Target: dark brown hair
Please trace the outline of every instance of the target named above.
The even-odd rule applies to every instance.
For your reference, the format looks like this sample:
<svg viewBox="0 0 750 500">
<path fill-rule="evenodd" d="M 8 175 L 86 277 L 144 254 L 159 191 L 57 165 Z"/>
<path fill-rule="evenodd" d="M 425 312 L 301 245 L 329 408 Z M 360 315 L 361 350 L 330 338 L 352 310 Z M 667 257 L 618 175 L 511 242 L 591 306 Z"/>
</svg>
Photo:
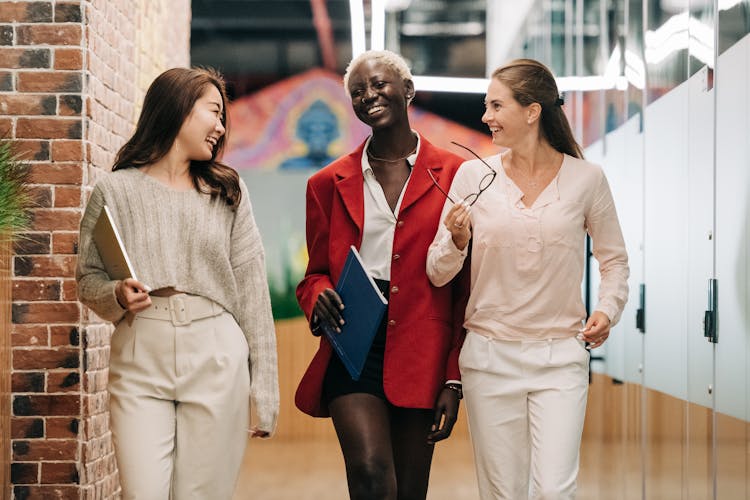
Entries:
<svg viewBox="0 0 750 500">
<path fill-rule="evenodd" d="M 224 80 L 220 73 L 210 68 L 174 68 L 164 72 L 153 81 L 146 94 L 134 134 L 118 152 L 112 170 L 131 168 L 137 168 L 154 163 L 166 155 L 172 146 L 182 125 L 192 110 L 196 102 L 203 94 L 210 84 L 218 89 L 223 103 L 221 120 L 223 125 L 228 129 L 226 110 L 227 100 Z M 238 206 L 241 196 L 239 176 L 235 170 L 221 163 L 216 159 L 222 151 L 225 143 L 226 133 L 218 139 L 211 159 L 206 161 L 191 161 L 189 170 L 196 190 L 208 194 L 213 198 L 220 197 L 230 206 Z"/>
<path fill-rule="evenodd" d="M 540 62 L 530 59 L 516 59 L 497 69 L 493 72 L 492 77 L 500 81 L 510 89 L 515 100 L 523 106 L 528 106 L 534 103 L 540 104 L 542 109 L 540 117 L 540 130 L 550 145 L 558 151 L 577 158 L 583 158 L 582 149 L 573 136 L 568 120 L 562 109 L 562 103 L 554 77 L 549 69 Z"/>
</svg>

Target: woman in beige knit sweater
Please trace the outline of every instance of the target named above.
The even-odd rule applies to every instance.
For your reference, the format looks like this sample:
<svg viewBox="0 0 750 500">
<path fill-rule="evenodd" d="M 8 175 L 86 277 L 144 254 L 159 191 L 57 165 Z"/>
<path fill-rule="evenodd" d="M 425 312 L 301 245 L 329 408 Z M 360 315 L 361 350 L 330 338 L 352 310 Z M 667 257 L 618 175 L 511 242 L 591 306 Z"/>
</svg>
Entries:
<svg viewBox="0 0 750 500">
<path fill-rule="evenodd" d="M 134 136 L 119 150 L 112 173 L 103 177 L 94 188 L 81 223 L 77 280 L 80 300 L 102 318 L 117 324 L 112 337 L 109 382 L 111 424 L 124 499 L 231 499 L 245 447 L 250 396 L 259 422 L 250 431 L 251 437 L 269 437 L 274 431 L 279 403 L 275 335 L 265 272 L 263 249 L 246 188 L 236 172 L 216 160 L 225 142 L 226 100 L 223 78 L 211 70 L 176 68 L 159 75 L 148 90 Z M 108 206 L 139 279 L 113 280 L 108 276 L 91 233 L 103 206 Z"/>
</svg>

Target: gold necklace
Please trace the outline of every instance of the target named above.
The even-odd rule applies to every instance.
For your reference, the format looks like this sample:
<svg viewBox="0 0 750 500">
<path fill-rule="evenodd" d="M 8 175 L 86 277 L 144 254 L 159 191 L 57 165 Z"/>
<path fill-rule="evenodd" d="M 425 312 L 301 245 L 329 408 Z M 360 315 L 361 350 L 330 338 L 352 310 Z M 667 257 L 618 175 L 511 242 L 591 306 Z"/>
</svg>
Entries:
<svg viewBox="0 0 750 500">
<path fill-rule="evenodd" d="M 369 144 L 366 152 L 369 157 L 374 160 L 390 163 L 394 163 L 399 162 L 408 158 L 413 155 L 416 150 L 416 146 L 405 156 L 395 159 L 389 159 L 381 158 L 375 155 L 370 151 Z"/>
</svg>

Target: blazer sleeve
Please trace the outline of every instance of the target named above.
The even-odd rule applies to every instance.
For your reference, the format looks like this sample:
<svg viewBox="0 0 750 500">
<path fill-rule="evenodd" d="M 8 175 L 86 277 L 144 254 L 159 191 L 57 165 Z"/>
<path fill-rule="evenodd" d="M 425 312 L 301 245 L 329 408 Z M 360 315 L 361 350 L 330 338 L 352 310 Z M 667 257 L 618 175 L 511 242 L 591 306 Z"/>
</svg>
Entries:
<svg viewBox="0 0 750 500">
<path fill-rule="evenodd" d="M 313 308 L 320 293 L 327 288 L 335 288 L 330 275 L 329 248 L 330 226 L 330 195 L 326 201 L 321 196 L 320 189 L 315 181 L 315 176 L 308 181 L 306 192 L 306 240 L 309 259 L 304 278 L 299 284 L 296 290 L 297 299 L 306 317 L 310 322 Z"/>
</svg>

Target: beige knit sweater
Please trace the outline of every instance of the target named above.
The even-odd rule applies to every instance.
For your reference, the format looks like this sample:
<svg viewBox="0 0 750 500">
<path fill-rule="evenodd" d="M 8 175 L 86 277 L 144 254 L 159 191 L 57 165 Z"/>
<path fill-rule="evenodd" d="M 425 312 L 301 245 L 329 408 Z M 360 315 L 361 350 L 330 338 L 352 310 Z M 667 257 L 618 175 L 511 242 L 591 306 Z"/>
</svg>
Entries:
<svg viewBox="0 0 750 500">
<path fill-rule="evenodd" d="M 211 200 L 210 196 L 193 190 L 185 191 L 174 190 L 136 168 L 129 168 L 111 173 L 98 182 L 94 188 L 81 222 L 77 276 L 79 300 L 104 319 L 117 323 L 126 313 L 118 304 L 114 291 L 116 282 L 110 279 L 106 273 L 91 233 L 103 205 L 109 206 L 139 280 L 153 289 L 172 287 L 180 291 L 209 298 L 222 306 L 235 317 L 248 342 L 252 402 L 259 420 L 258 428 L 272 433 L 275 428 L 279 405 L 276 341 L 265 269 L 264 252 L 259 231 L 255 223 L 246 186 L 241 180 L 242 200 L 235 212 L 222 199 Z"/>
</svg>

